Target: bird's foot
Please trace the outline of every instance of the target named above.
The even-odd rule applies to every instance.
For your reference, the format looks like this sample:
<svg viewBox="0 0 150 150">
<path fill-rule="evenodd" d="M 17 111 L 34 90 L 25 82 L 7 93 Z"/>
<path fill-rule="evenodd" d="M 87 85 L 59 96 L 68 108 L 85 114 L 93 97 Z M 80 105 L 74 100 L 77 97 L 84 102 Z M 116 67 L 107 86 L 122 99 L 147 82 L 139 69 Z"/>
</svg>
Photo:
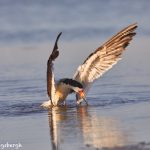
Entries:
<svg viewBox="0 0 150 150">
<path fill-rule="evenodd" d="M 86 100 L 85 98 L 84 100 L 87 106 L 89 105 L 87 101 Z"/>
</svg>

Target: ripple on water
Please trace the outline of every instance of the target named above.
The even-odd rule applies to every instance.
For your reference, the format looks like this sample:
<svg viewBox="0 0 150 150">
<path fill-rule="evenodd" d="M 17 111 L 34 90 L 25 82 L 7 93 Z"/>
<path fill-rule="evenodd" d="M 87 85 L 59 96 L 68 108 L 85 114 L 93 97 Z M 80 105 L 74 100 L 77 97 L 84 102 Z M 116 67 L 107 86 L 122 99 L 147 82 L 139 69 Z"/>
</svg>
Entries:
<svg viewBox="0 0 150 150">
<path fill-rule="evenodd" d="M 40 107 L 41 103 L 23 103 L 9 104 L 11 105 L 4 103 L 0 106 L 0 112 L 1 116 L 6 116 L 4 117 L 9 116 L 11 117 L 16 116 L 23 116 L 35 114 L 44 112 L 44 110 Z"/>
<path fill-rule="evenodd" d="M 40 106 L 42 102 L 35 103 L 30 102 L 14 103 L 9 103 L 2 101 L 1 100 L 0 111 L 1 116 L 6 116 L 10 117 L 17 116 L 23 116 L 36 114 L 45 112 L 45 110 Z M 142 100 L 144 99 L 139 100 L 133 99 L 125 99 L 116 97 L 109 99 L 103 97 L 99 98 L 89 97 L 87 98 L 90 106 L 95 107 L 106 107 L 108 106 L 113 107 L 115 105 L 131 104 L 143 102 L 150 102 L 150 100 L 148 99 Z M 68 99 L 67 104 L 67 108 L 73 108 L 78 107 L 73 99 L 71 100 L 69 101 Z M 83 101 L 83 105 L 87 105 L 84 103 Z"/>
</svg>

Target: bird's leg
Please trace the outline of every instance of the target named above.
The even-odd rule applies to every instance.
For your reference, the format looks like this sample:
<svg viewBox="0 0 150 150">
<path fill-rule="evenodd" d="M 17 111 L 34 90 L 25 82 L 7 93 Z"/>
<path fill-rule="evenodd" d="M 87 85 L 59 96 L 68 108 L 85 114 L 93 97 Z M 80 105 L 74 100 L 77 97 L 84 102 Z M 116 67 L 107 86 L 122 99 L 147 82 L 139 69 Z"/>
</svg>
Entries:
<svg viewBox="0 0 150 150">
<path fill-rule="evenodd" d="M 84 100 L 87 106 L 89 105 L 87 101 L 86 100 L 85 98 Z"/>
<path fill-rule="evenodd" d="M 66 100 L 64 100 L 63 105 L 66 106 Z"/>
<path fill-rule="evenodd" d="M 51 106 L 54 106 L 53 102 L 51 101 L 53 100 L 50 100 Z"/>
</svg>

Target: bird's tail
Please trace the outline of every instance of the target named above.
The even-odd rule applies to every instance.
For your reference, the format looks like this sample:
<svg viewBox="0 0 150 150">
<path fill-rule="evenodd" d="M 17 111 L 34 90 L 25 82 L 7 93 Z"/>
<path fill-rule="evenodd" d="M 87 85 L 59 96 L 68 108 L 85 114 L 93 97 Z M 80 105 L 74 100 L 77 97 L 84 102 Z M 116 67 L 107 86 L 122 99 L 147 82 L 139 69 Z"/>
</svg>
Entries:
<svg viewBox="0 0 150 150">
<path fill-rule="evenodd" d="M 49 107 L 53 105 L 52 104 L 50 100 L 44 102 L 41 104 L 41 108 L 42 107 L 46 109 L 51 108 Z"/>
</svg>

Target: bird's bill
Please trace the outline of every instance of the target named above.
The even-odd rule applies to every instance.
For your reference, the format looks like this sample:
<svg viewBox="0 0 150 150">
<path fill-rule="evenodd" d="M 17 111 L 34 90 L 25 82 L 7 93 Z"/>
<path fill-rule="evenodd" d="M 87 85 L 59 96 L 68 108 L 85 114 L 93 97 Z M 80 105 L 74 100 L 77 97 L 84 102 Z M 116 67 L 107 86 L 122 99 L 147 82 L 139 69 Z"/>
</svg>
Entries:
<svg viewBox="0 0 150 150">
<path fill-rule="evenodd" d="M 85 93 L 82 89 L 81 91 L 79 91 L 80 98 L 83 98 L 81 99 L 86 100 Z"/>
<path fill-rule="evenodd" d="M 82 89 L 82 91 L 79 91 L 79 94 L 80 98 L 77 102 L 78 106 L 79 105 L 83 102 L 81 101 L 85 101 L 85 102 L 88 107 L 88 101 L 87 103 L 85 93 Z"/>
</svg>

